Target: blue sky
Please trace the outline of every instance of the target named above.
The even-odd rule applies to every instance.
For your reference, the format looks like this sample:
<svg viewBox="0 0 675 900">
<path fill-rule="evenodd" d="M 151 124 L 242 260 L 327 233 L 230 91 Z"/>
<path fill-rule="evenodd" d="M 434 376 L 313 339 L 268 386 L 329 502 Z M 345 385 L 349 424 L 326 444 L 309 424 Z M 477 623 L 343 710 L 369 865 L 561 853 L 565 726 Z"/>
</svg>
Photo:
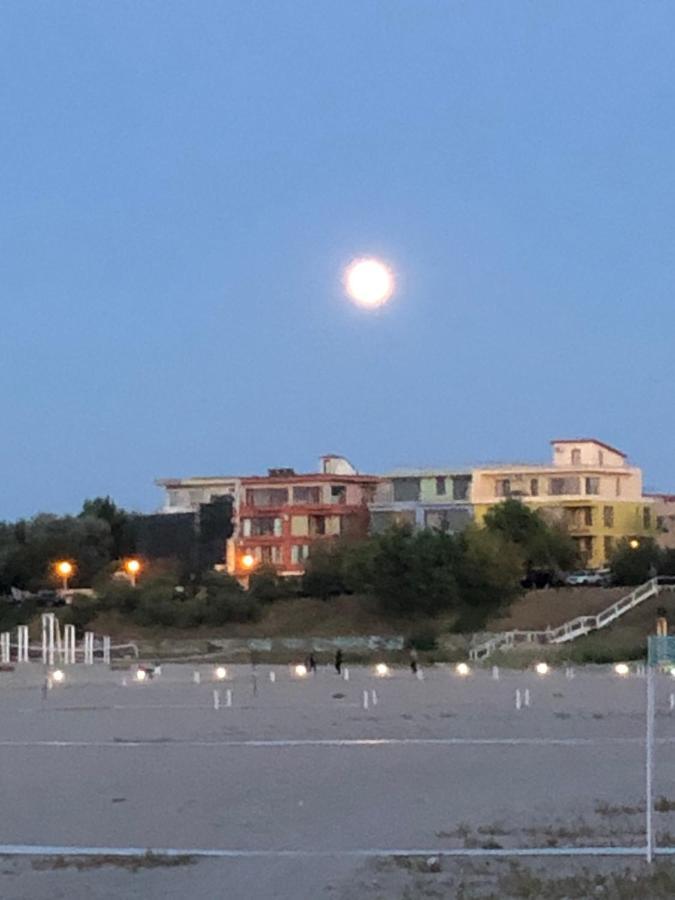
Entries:
<svg viewBox="0 0 675 900">
<path fill-rule="evenodd" d="M 39 3 L 9 0 L 0 9 L 0 379 L 2 410 L 0 518 L 77 509 L 85 496 L 109 493 L 122 504 L 148 510 L 160 503 L 155 476 L 259 472 L 275 464 L 311 470 L 322 452 L 344 453 L 364 472 L 400 466 L 549 457 L 549 438 L 595 435 L 629 452 L 651 487 L 675 490 L 673 395 L 675 145 L 675 6 L 668 2 L 443 2 L 436 0 L 232 0 Z M 375 314 L 352 307 L 341 294 L 341 269 L 352 257 L 381 254 L 398 272 L 398 290 L 390 305 Z"/>
</svg>

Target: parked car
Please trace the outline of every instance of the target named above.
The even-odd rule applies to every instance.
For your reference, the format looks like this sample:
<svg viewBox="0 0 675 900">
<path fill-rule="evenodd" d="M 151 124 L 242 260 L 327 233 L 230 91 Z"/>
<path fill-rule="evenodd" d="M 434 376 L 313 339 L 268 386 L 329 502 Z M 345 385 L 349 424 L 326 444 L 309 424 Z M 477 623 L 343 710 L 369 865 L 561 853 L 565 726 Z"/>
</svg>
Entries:
<svg viewBox="0 0 675 900">
<path fill-rule="evenodd" d="M 577 571 L 569 574 L 565 580 L 565 583 L 570 586 L 596 586 L 605 587 L 610 585 L 612 579 L 611 570 L 607 569 L 599 569 L 597 570 L 587 569 Z"/>
</svg>

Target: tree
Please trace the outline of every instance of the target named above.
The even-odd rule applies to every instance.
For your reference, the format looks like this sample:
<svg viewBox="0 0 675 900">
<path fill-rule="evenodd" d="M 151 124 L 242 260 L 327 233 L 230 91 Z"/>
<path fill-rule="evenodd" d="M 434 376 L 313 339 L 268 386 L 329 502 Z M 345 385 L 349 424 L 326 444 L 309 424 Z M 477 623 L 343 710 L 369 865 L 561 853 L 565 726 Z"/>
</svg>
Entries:
<svg viewBox="0 0 675 900">
<path fill-rule="evenodd" d="M 458 557 L 458 583 L 461 600 L 459 619 L 456 625 L 458 630 L 472 630 L 484 627 L 486 621 L 496 610 L 510 602 L 521 590 L 523 567 L 522 558 L 516 545 L 506 540 L 501 533 L 470 525 L 459 537 L 461 552 Z"/>
<path fill-rule="evenodd" d="M 484 526 L 490 532 L 499 534 L 518 548 L 521 553 L 526 572 L 539 568 L 554 570 L 566 570 L 574 565 L 577 554 L 574 542 L 564 529 L 558 525 L 548 524 L 540 514 L 519 501 L 514 499 L 509 499 L 489 509 L 484 518 Z"/>
<path fill-rule="evenodd" d="M 114 503 L 110 496 L 85 499 L 80 514 L 80 518 L 94 518 L 102 520 L 108 524 L 112 540 L 112 554 L 116 560 L 135 553 L 134 517 Z"/>
<path fill-rule="evenodd" d="M 631 540 L 625 539 L 617 544 L 611 559 L 611 568 L 616 583 L 620 585 L 637 585 L 645 582 L 662 568 L 662 554 L 654 539 L 646 537 L 639 540 L 636 547 Z"/>
</svg>

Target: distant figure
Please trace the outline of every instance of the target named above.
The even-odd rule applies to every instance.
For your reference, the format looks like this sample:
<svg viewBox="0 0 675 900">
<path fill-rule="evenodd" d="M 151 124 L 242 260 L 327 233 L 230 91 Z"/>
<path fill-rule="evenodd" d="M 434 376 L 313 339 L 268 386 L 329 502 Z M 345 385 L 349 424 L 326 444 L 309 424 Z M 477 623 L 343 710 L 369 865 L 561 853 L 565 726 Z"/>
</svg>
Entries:
<svg viewBox="0 0 675 900">
<path fill-rule="evenodd" d="M 668 635 L 668 628 L 667 613 L 665 607 L 660 607 L 657 609 L 656 632 L 657 636 L 661 636 L 664 637 Z"/>
<path fill-rule="evenodd" d="M 317 664 L 313 653 L 310 653 L 307 662 L 307 666 L 308 670 L 314 674 L 316 674 L 317 668 Z"/>
<path fill-rule="evenodd" d="M 417 650 L 413 646 L 410 651 L 410 667 L 413 674 L 416 675 L 418 671 L 418 657 Z"/>
<path fill-rule="evenodd" d="M 341 649 L 337 649 L 335 657 L 335 669 L 337 674 L 341 675 L 343 659 L 343 653 Z"/>
</svg>

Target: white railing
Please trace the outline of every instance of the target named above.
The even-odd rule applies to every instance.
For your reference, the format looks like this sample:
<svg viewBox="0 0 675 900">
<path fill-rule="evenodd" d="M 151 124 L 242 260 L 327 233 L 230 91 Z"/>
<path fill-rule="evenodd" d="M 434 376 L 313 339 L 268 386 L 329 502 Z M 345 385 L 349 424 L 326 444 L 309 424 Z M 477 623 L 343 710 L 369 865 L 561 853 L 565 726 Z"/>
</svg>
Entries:
<svg viewBox="0 0 675 900">
<path fill-rule="evenodd" d="M 556 644 L 572 641 L 593 631 L 607 626 L 630 610 L 664 590 L 675 590 L 675 577 L 658 577 L 651 579 L 596 615 L 577 617 L 556 628 L 536 631 L 513 630 L 496 635 L 473 646 L 469 653 L 471 659 L 477 661 L 486 658 L 499 649 L 508 649 L 523 643 Z"/>
</svg>

